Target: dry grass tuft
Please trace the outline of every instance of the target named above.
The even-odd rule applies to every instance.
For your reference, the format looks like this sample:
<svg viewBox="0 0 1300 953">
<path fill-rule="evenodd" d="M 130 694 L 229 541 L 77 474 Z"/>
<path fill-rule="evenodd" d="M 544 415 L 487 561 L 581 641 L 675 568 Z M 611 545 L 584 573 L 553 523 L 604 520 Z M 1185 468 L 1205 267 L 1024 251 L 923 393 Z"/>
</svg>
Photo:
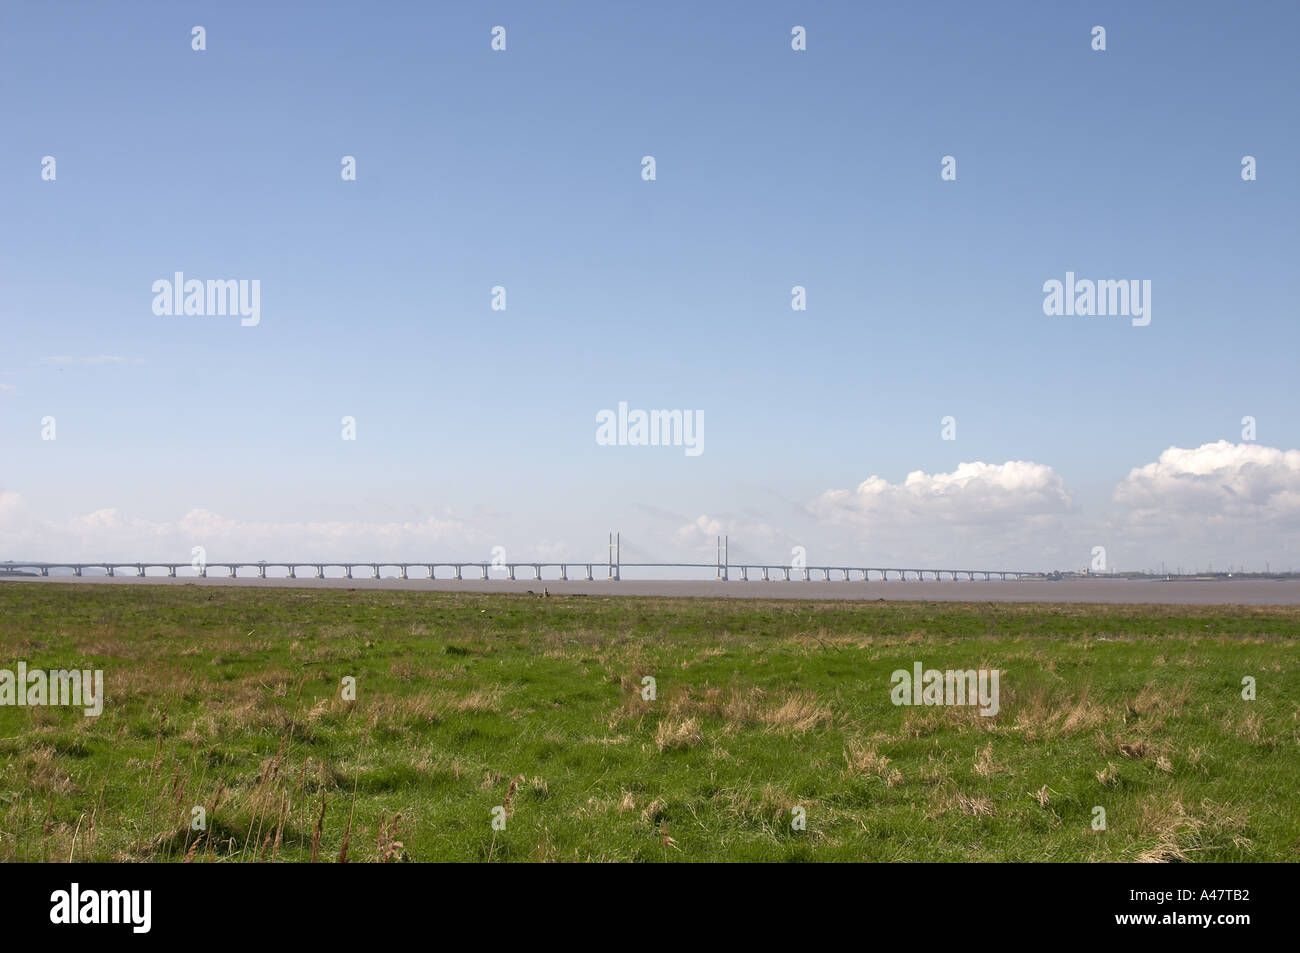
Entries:
<svg viewBox="0 0 1300 953">
<path fill-rule="evenodd" d="M 891 759 L 878 753 L 875 748 L 869 747 L 856 739 L 851 739 L 844 753 L 848 774 L 853 775 L 862 775 L 881 778 L 888 787 L 894 787 L 904 779 L 900 769 L 888 767 Z"/>
<path fill-rule="evenodd" d="M 978 752 L 972 766 L 973 773 L 987 779 L 1005 769 L 994 762 L 992 751 L 992 745 L 990 741 L 982 750 Z"/>
<path fill-rule="evenodd" d="M 831 721 L 832 715 L 830 708 L 821 704 L 814 694 L 797 694 L 791 696 L 782 704 L 777 707 L 769 709 L 763 714 L 763 720 L 768 727 L 779 732 L 795 734 L 803 734 Z"/>
<path fill-rule="evenodd" d="M 994 805 L 990 799 L 983 797 L 970 797 L 959 791 L 955 791 L 955 800 L 957 805 L 963 813 L 973 816 L 994 816 Z"/>
<path fill-rule="evenodd" d="M 1117 767 L 1112 763 L 1108 763 L 1106 767 L 1100 771 L 1096 772 L 1096 779 L 1103 787 L 1110 787 L 1115 785 L 1119 779 L 1119 773 Z"/>
<path fill-rule="evenodd" d="M 655 743 L 660 752 L 668 750 L 690 748 L 702 742 L 702 736 L 697 718 L 692 717 L 679 721 L 665 719 L 659 722 L 655 736 Z"/>
</svg>

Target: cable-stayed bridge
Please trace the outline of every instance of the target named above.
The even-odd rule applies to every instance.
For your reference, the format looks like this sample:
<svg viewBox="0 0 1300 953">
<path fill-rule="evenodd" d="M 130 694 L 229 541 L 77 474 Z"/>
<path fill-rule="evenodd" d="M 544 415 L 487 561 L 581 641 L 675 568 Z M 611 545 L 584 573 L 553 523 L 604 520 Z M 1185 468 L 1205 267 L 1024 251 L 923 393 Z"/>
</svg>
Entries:
<svg viewBox="0 0 1300 953">
<path fill-rule="evenodd" d="M 250 577 L 267 578 L 267 570 L 283 569 L 289 578 L 326 578 L 326 570 L 341 570 L 344 578 L 380 578 L 383 570 L 395 570 L 398 579 L 548 579 L 622 580 L 623 570 L 714 570 L 718 581 L 877 581 L 915 579 L 1004 580 L 1043 575 L 1035 572 L 993 569 L 965 569 L 845 566 L 796 566 L 747 563 L 691 563 L 685 562 L 639 563 L 566 561 L 562 562 L 449 562 L 375 561 L 354 562 L 295 560 L 223 561 L 195 564 L 160 561 L 120 562 L 0 561 L 0 576 L 48 576 L 53 572 L 70 572 L 75 577 L 98 571 L 110 577 L 120 575 L 177 577 L 180 570 L 193 570 L 193 576 L 223 575 L 230 578 Z"/>
<path fill-rule="evenodd" d="M 224 570 L 227 578 L 239 578 L 240 569 L 265 579 L 268 569 L 284 569 L 288 578 L 326 578 L 326 569 L 342 570 L 343 578 L 381 578 L 382 569 L 396 569 L 398 579 L 420 578 L 462 580 L 467 578 L 515 580 L 519 578 L 544 580 L 544 570 L 552 572 L 551 579 L 567 581 L 571 578 L 621 580 L 623 570 L 713 570 L 717 581 L 825 581 L 838 580 L 869 582 L 873 572 L 879 581 L 887 581 L 892 573 L 897 580 L 932 578 L 1003 580 L 1044 575 L 1037 572 L 997 569 L 960 569 L 869 566 L 839 564 L 810 566 L 801 563 L 782 564 L 745 561 L 734 563 L 729 559 L 729 537 L 718 536 L 715 563 L 672 562 L 622 562 L 621 557 L 621 534 L 610 532 L 608 561 L 539 561 L 507 562 L 504 558 L 487 561 L 359 561 L 283 560 L 235 561 L 47 562 L 0 561 L 0 575 L 50 575 L 51 570 L 71 571 L 74 576 L 83 576 L 87 570 L 102 570 L 109 578 L 121 573 L 144 578 L 150 569 L 164 571 L 167 577 L 176 578 L 180 569 L 191 568 L 197 577 L 207 577 L 210 570 Z M 301 569 L 309 570 L 306 577 L 298 576 Z"/>
</svg>

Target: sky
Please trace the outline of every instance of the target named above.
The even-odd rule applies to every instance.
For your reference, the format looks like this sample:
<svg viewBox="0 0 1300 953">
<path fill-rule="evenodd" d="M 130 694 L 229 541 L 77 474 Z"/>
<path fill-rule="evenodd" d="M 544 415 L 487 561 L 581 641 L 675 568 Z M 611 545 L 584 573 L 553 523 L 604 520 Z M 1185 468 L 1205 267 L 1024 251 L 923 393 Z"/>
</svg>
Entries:
<svg viewBox="0 0 1300 953">
<path fill-rule="evenodd" d="M 0 16 L 0 559 L 189 559 L 195 545 L 211 559 L 489 559 L 604 559 L 608 531 L 621 532 L 624 561 L 713 561 L 717 533 L 730 536 L 732 561 L 836 563 L 1080 570 L 1103 548 L 1108 570 L 1300 566 L 1298 97 L 1300 6 L 1294 3 L 529 3 L 8 3 Z M 620 404 L 703 419 L 701 450 L 598 442 L 597 415 Z M 186 279 L 258 281 L 259 317 L 156 314 L 155 281 Z M 1151 282 L 1148 316 L 1044 314 L 1046 282 L 1084 279 Z"/>
</svg>

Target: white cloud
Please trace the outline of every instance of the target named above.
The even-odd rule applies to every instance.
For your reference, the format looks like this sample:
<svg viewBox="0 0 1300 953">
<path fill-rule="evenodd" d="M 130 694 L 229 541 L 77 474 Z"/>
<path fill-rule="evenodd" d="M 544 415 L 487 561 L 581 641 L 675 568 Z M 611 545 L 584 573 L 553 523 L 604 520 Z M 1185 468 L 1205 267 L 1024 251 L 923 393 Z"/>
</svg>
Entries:
<svg viewBox="0 0 1300 953">
<path fill-rule="evenodd" d="M 1134 469 L 1115 489 L 1114 501 L 1167 516 L 1193 515 L 1199 518 L 1233 518 L 1279 520 L 1293 520 L 1300 516 L 1300 450 L 1284 451 L 1252 443 L 1234 444 L 1222 440 L 1192 449 L 1169 447 L 1156 461 Z"/>
<path fill-rule="evenodd" d="M 1061 477 L 1049 466 L 1027 461 L 1010 461 L 1000 464 L 962 462 L 951 472 L 930 474 L 918 469 L 896 484 L 873 474 L 854 490 L 828 490 L 806 507 L 821 529 L 809 541 L 809 561 L 814 562 L 812 547 L 877 563 L 950 566 L 955 563 L 992 568 L 1023 568 L 1077 562 L 1071 553 L 1076 544 L 1065 542 L 1072 501 Z M 828 527 L 838 530 L 834 538 L 822 535 Z"/>
<path fill-rule="evenodd" d="M 928 474 L 920 470 L 911 472 L 902 483 L 892 483 L 874 474 L 853 490 L 828 490 L 809 507 L 818 518 L 835 523 L 862 523 L 902 526 L 909 524 L 980 525 L 1068 512 L 1072 502 L 1060 476 L 1047 466 L 1031 462 L 1009 461 L 1003 464 L 961 463 L 952 473 Z"/>
<path fill-rule="evenodd" d="M 40 363 L 46 365 L 63 365 L 88 366 L 121 365 L 132 363 L 144 363 L 139 359 L 132 360 L 122 356 L 114 355 L 100 354 L 84 356 L 62 355 L 47 356 L 41 359 Z"/>
<path fill-rule="evenodd" d="M 117 508 L 106 508 L 60 521 L 37 520 L 17 493 L 0 493 L 0 558 L 49 560 L 154 559 L 189 562 L 192 546 L 204 546 L 209 560 L 236 559 L 396 559 L 487 558 L 489 550 L 484 536 L 448 511 L 419 520 L 377 522 L 355 521 L 263 521 L 232 519 L 204 509 L 192 509 L 176 520 L 157 521 L 127 516 Z"/>
<path fill-rule="evenodd" d="M 759 562 L 774 559 L 781 561 L 791 545 L 786 534 L 765 522 L 731 516 L 712 517 L 703 513 L 693 521 L 679 526 L 673 534 L 672 543 L 677 550 L 698 561 L 712 561 L 716 556 L 717 537 L 722 536 L 728 537 L 728 550 L 732 560 L 751 560 Z"/>
<path fill-rule="evenodd" d="M 1169 447 L 1156 461 L 1133 469 L 1114 489 L 1113 500 L 1127 508 L 1114 515 L 1108 528 L 1110 538 L 1156 560 L 1177 559 L 1186 564 L 1225 566 L 1234 563 L 1260 569 L 1266 561 L 1283 568 L 1295 565 L 1300 550 L 1300 451 L 1220 441 L 1193 448 Z"/>
</svg>

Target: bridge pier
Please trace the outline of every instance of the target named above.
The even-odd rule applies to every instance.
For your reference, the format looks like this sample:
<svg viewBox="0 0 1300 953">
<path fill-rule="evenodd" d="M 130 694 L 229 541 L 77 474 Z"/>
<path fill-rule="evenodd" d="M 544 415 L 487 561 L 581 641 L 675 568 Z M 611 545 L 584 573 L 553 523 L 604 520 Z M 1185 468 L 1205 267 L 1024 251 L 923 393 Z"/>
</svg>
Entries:
<svg viewBox="0 0 1300 953">
<path fill-rule="evenodd" d="M 481 564 L 481 580 L 489 580 L 488 568 L 487 564 Z"/>
<path fill-rule="evenodd" d="M 266 579 L 266 568 L 264 564 L 259 564 L 258 569 L 258 578 L 262 579 Z"/>
<path fill-rule="evenodd" d="M 228 565 L 228 578 L 237 578 L 237 567 L 233 564 Z"/>
<path fill-rule="evenodd" d="M 534 564 L 533 567 L 535 575 L 535 580 L 541 580 L 541 568 L 539 564 Z"/>
<path fill-rule="evenodd" d="M 507 578 L 512 581 L 516 579 L 515 565 L 510 563 L 507 567 Z"/>
<path fill-rule="evenodd" d="M 592 564 L 586 564 L 585 569 L 585 581 L 593 581 L 593 568 Z"/>
<path fill-rule="evenodd" d="M 380 577 L 379 568 L 379 564 L 371 564 L 372 572 L 371 579 L 377 579 Z"/>
<path fill-rule="evenodd" d="M 74 576 L 78 577 L 82 576 L 82 567 L 77 565 L 74 569 Z"/>
<path fill-rule="evenodd" d="M 748 567 L 744 566 L 740 566 L 740 581 L 744 582 L 748 582 Z"/>
<path fill-rule="evenodd" d="M 296 566 L 291 564 L 287 568 L 287 574 L 288 578 L 292 579 L 296 579 Z"/>
<path fill-rule="evenodd" d="M 567 581 L 567 564 L 561 564 L 561 572 L 560 579 L 563 581 Z"/>
<path fill-rule="evenodd" d="M 405 564 L 399 564 L 399 579 L 404 580 L 408 580 L 408 566 Z"/>
<path fill-rule="evenodd" d="M 323 565 L 315 565 L 315 578 L 320 579 L 324 579 L 324 569 Z"/>
<path fill-rule="evenodd" d="M 349 579 L 353 579 L 352 566 L 349 564 L 344 567 L 345 569 L 345 578 Z"/>
<path fill-rule="evenodd" d="M 769 568 L 765 566 L 766 567 L 762 567 L 762 572 L 761 581 L 765 582 L 769 581 Z"/>
<path fill-rule="evenodd" d="M 177 567 L 174 565 L 169 565 L 168 570 L 168 576 L 171 578 L 175 578 L 177 574 Z"/>
</svg>

